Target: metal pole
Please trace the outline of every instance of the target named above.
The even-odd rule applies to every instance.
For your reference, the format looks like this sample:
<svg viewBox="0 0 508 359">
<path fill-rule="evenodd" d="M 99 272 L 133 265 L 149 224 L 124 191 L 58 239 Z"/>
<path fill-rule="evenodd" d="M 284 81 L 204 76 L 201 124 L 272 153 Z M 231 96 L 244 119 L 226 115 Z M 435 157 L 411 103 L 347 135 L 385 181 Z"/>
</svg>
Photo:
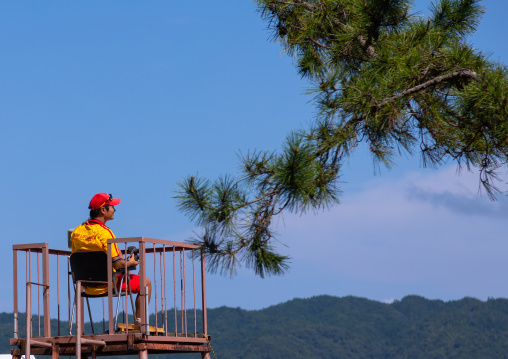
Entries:
<svg viewBox="0 0 508 359">
<path fill-rule="evenodd" d="M 30 249 L 26 252 L 27 254 L 27 267 L 28 277 L 27 281 L 30 282 L 31 282 L 31 251 Z"/>
<path fill-rule="evenodd" d="M 76 283 L 76 354 L 76 359 L 81 359 L 81 346 L 82 326 L 82 312 L 81 287 L 81 282 L 79 279 Z"/>
<path fill-rule="evenodd" d="M 124 279 L 126 287 L 126 292 L 129 291 L 130 293 L 130 286 L 129 282 L 130 276 L 128 271 L 127 256 L 127 242 L 124 242 L 124 251 L 125 257 L 124 264 L 125 262 L 124 271 Z M 126 329 L 126 333 L 130 332 L 129 331 L 128 322 L 129 324 L 128 312 L 128 308 L 127 295 L 125 295 L 124 300 L 124 308 Z M 134 321 L 135 324 L 136 322 L 135 313 L 133 313 Z M 123 287 L 120 287 L 120 292 L 122 288 Z"/>
<path fill-rule="evenodd" d="M 106 331 L 105 326 L 105 306 L 104 297 L 102 297 L 102 301 L 103 313 L 103 332 L 105 332 Z"/>
<path fill-rule="evenodd" d="M 195 273 L 195 266 L 194 249 L 192 249 L 192 263 L 193 283 L 193 291 L 194 319 L 194 335 L 196 338 L 197 330 L 197 320 L 196 301 L 196 292 Z"/>
<path fill-rule="evenodd" d="M 17 268 L 17 250 L 13 250 L 13 290 L 14 318 L 14 338 L 18 338 L 18 289 Z"/>
<path fill-rule="evenodd" d="M 37 294 L 38 314 L 38 335 L 40 338 L 41 334 L 41 327 L 40 308 L 40 286 L 37 286 Z M 37 283 L 40 284 L 40 271 L 39 256 L 39 252 L 37 252 Z"/>
<path fill-rule="evenodd" d="M 178 332 L 177 327 L 177 314 L 176 295 L 176 263 L 175 265 L 176 259 L 175 248 L 173 245 L 173 272 L 174 292 L 174 307 L 175 327 L 175 335 L 176 337 Z"/>
<path fill-rule="evenodd" d="M 59 292 L 60 294 L 59 287 L 59 256 L 57 253 L 56 257 L 57 263 L 57 313 L 58 327 L 58 331 L 57 332 L 59 337 L 60 335 L 60 309 Z"/>
<path fill-rule="evenodd" d="M 140 350 L 138 353 L 138 355 L 139 359 L 148 359 L 148 352 L 145 348 L 145 350 Z"/>
<path fill-rule="evenodd" d="M 187 329 L 187 311 L 186 302 L 187 304 L 186 295 L 186 275 L 185 256 L 185 251 L 182 247 L 183 268 L 183 288 L 184 302 L 184 306 L 185 322 L 184 320 L 185 326 L 185 334 L 187 335 L 188 330 Z"/>
<path fill-rule="evenodd" d="M 155 327 L 157 331 L 158 325 L 158 317 L 157 319 L 158 314 L 157 307 L 157 283 L 156 272 L 157 274 L 156 267 L 156 257 L 155 242 L 153 245 L 154 266 L 154 281 L 153 279 L 154 286 L 153 284 L 154 290 L 154 295 L 155 315 Z"/>
<path fill-rule="evenodd" d="M 26 333 L 25 346 L 26 344 L 25 353 L 25 358 L 30 358 L 31 339 L 32 319 L 31 296 L 31 283 L 27 281 L 26 286 Z"/>
<path fill-rule="evenodd" d="M 113 310 L 113 300 L 112 302 L 113 294 L 113 274 L 112 263 L 111 259 L 112 253 L 111 242 L 110 244 L 108 240 L 107 247 L 107 259 L 108 281 L 108 322 L 109 320 L 108 327 L 109 333 L 110 335 L 114 333 Z"/>
<path fill-rule="evenodd" d="M 183 264 L 182 259 L 183 249 L 181 249 L 180 252 L 180 276 L 181 298 L 181 315 L 182 333 L 186 332 L 185 331 L 184 324 L 184 297 L 183 288 L 184 284 L 183 279 Z"/>
<path fill-rule="evenodd" d="M 159 257 L 160 281 L 161 301 L 161 325 L 163 328 L 167 336 L 167 328 L 164 323 L 165 323 L 165 317 L 164 313 L 165 305 L 164 307 L 165 296 L 163 282 L 163 271 L 162 273 L 163 267 L 163 261 L 162 252 L 159 253 Z"/>
<path fill-rule="evenodd" d="M 42 259 L 43 271 L 42 276 L 43 284 L 42 288 L 43 292 L 43 299 L 44 321 L 44 337 L 51 337 L 50 299 L 49 261 L 49 248 L 46 242 L 42 250 Z"/>
<path fill-rule="evenodd" d="M 206 296 L 206 288 L 205 267 L 205 257 L 204 250 L 201 250 L 201 268 L 202 290 L 202 294 L 203 326 L 203 331 L 206 338 L 207 336 L 207 317 Z"/>
<path fill-rule="evenodd" d="M 139 271 L 140 281 L 140 291 L 139 296 L 146 297 L 144 301 L 142 297 L 140 300 L 140 307 L 141 323 L 146 326 L 144 331 L 149 331 L 148 324 L 148 318 L 146 314 L 148 313 L 148 306 L 144 304 L 148 298 L 148 292 L 146 284 L 146 251 L 143 237 L 139 243 L 140 265 Z"/>
<path fill-rule="evenodd" d="M 147 336 L 150 335 L 149 322 L 149 317 L 148 310 L 149 306 L 148 295 L 145 295 L 145 309 L 146 327 L 146 334 Z M 148 293 L 148 286 L 145 286 L 145 293 Z M 155 327 L 155 335 L 157 335 L 157 327 Z"/>
<path fill-rule="evenodd" d="M 70 284 L 70 278 L 69 274 L 67 275 L 68 293 L 68 321 L 69 335 L 72 335 L 71 331 L 72 327 L 71 310 L 71 303 Z M 70 272 L 70 256 L 67 256 L 67 273 L 71 273 Z"/>
<path fill-rule="evenodd" d="M 167 314 L 167 291 L 166 284 L 167 280 L 166 275 L 166 248 L 164 244 L 163 248 L 164 268 L 164 309 L 165 313 L 164 318 L 165 321 L 166 335 L 168 335 L 168 331 Z"/>
</svg>

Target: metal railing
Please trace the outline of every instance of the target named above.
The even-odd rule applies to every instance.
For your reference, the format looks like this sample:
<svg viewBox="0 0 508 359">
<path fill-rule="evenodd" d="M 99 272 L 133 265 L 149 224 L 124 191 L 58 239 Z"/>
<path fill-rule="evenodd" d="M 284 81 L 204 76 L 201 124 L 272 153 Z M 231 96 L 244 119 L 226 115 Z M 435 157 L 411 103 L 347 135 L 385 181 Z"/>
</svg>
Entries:
<svg viewBox="0 0 508 359">
<path fill-rule="evenodd" d="M 121 251 L 126 252 L 129 244 L 138 244 L 139 254 L 140 295 L 144 300 L 140 301 L 141 331 L 149 333 L 149 326 L 147 306 L 148 298 L 146 279 L 150 275 L 152 279 L 153 303 L 155 318 L 154 327 L 162 327 L 166 336 L 198 336 L 197 325 L 197 299 L 199 290 L 201 303 L 202 317 L 202 335 L 207 336 L 205 262 L 199 246 L 186 243 L 140 237 L 120 238 L 108 240 L 108 258 L 111 258 L 111 244 L 116 243 Z M 193 292 L 191 298 L 194 323 L 194 329 L 191 334 L 188 329 L 188 313 L 187 306 L 189 292 Z M 108 300 L 109 310 L 109 332 L 113 331 L 113 302 Z M 112 263 L 108 260 L 108 282 L 112 283 L 113 278 Z M 174 326 L 170 325 L 168 313 L 172 303 Z M 201 260 L 199 271 L 196 270 L 196 253 Z M 188 271 L 191 278 L 192 290 L 187 288 L 188 278 Z M 173 302 L 168 305 L 171 291 L 173 292 Z M 108 289 L 108 298 L 113 290 L 111 284 Z M 200 286 L 196 287 L 196 276 L 200 279 Z M 180 308 L 180 320 L 178 320 L 178 304 Z M 127 309 L 126 320 L 128 320 L 128 305 L 124 304 Z M 191 260 L 190 271 L 187 262 Z M 161 322 L 159 322 L 159 313 L 161 313 Z M 179 304 L 177 298 L 179 293 L 180 299 Z M 186 259 L 187 254 L 191 257 Z"/>
<path fill-rule="evenodd" d="M 113 272 L 111 260 L 111 247 L 114 242 L 126 254 L 128 245 L 137 245 L 139 249 L 140 302 L 141 332 L 147 335 L 164 335 L 168 341 L 173 337 L 175 342 L 187 341 L 193 343 L 200 343 L 207 338 L 206 284 L 204 258 L 199 246 L 186 243 L 141 237 L 108 239 L 108 291 L 107 304 L 103 298 L 102 313 L 104 324 L 106 308 L 109 334 L 115 336 L 113 303 L 116 299 L 113 295 Z M 66 319 L 69 323 L 69 329 L 73 318 L 72 309 L 75 287 L 69 275 L 70 271 L 69 264 L 70 251 L 50 249 L 47 243 L 34 243 L 13 245 L 14 338 L 20 338 L 19 326 L 19 290 L 25 283 L 26 293 L 26 324 L 25 337 L 28 356 L 31 346 L 52 346 L 45 340 L 32 338 L 51 338 L 62 335 L 61 324 Z M 80 303 L 76 319 L 76 337 L 79 338 L 84 332 L 84 306 Z M 126 296 L 119 299 L 123 301 L 125 325 L 125 331 L 129 333 L 129 308 Z M 62 317 L 61 302 L 62 292 L 67 290 L 67 300 L 62 303 L 67 306 L 67 318 Z M 56 307 L 57 333 L 51 332 L 51 314 L 55 312 Z M 151 277 L 152 291 L 152 301 L 148 303 L 147 277 Z M 153 324 L 149 322 L 150 314 L 155 314 Z M 25 252 L 25 263 L 19 254 Z M 202 322 L 202 327 L 198 329 L 198 321 Z M 25 274 L 25 281 L 19 277 Z"/>
</svg>

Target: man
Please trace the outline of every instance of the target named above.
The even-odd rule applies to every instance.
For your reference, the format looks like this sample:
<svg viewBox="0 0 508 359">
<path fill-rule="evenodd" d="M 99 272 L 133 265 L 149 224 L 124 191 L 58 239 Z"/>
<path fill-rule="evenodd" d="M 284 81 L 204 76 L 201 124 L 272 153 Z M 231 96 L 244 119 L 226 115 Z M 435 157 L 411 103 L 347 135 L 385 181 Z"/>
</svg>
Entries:
<svg viewBox="0 0 508 359">
<path fill-rule="evenodd" d="M 89 205 L 90 213 L 90 218 L 75 229 L 71 235 L 72 248 L 72 252 L 103 251 L 107 253 L 107 240 L 116 238 L 114 234 L 105 224 L 106 222 L 114 219 L 114 214 L 116 210 L 114 206 L 118 205 L 122 200 L 118 198 L 113 198 L 112 194 L 102 193 L 97 193 L 91 200 Z M 136 319 L 139 323 L 140 313 L 140 298 L 139 294 L 140 288 L 140 280 L 138 275 L 129 274 L 130 286 L 133 293 L 137 293 L 136 302 Z M 111 245 L 111 249 L 112 265 L 114 270 L 125 268 L 126 262 L 116 243 Z M 107 292 L 107 285 L 96 287 L 84 287 L 85 293 L 96 295 Z M 139 264 L 132 254 L 127 261 L 127 267 L 134 268 Z M 146 283 L 148 287 L 148 295 L 150 301 L 151 293 L 151 281 L 146 277 Z M 119 290 L 121 275 L 117 275 L 117 287 Z M 121 290 L 125 290 L 126 285 L 125 280 Z"/>
</svg>

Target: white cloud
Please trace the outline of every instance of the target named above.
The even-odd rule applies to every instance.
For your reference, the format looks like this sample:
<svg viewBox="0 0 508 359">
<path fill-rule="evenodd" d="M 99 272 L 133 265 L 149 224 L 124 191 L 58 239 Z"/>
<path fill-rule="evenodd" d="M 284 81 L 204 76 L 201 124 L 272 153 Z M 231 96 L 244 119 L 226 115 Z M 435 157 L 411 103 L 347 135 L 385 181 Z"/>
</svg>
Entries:
<svg viewBox="0 0 508 359">
<path fill-rule="evenodd" d="M 498 285 L 507 269 L 505 257 L 508 252 L 508 241 L 505 237 L 506 227 L 504 218 L 508 201 L 502 196 L 498 202 L 492 202 L 477 193 L 478 177 L 468 173 L 457 176 L 451 167 L 440 171 L 409 173 L 399 179 L 383 178 L 370 181 L 363 191 L 343 197 L 342 204 L 318 215 L 286 216 L 284 229 L 280 229 L 280 240 L 289 246 L 287 253 L 296 259 L 307 261 L 326 280 L 339 276 L 349 280 L 396 288 L 411 288 L 423 295 L 445 298 L 469 295 L 484 298 L 491 296 L 508 295 L 508 289 L 503 289 Z"/>
</svg>

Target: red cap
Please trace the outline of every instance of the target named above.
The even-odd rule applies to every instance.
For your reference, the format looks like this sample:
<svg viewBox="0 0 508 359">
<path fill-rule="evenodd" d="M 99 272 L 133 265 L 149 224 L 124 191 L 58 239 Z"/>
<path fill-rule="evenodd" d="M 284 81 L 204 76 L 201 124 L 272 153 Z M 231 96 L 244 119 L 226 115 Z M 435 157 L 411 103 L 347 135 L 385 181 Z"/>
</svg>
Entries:
<svg viewBox="0 0 508 359">
<path fill-rule="evenodd" d="M 117 198 L 113 198 L 112 195 L 105 193 L 98 193 L 92 198 L 89 205 L 89 209 L 94 210 L 102 207 L 106 205 L 118 205 L 121 201 L 121 199 Z"/>
</svg>

